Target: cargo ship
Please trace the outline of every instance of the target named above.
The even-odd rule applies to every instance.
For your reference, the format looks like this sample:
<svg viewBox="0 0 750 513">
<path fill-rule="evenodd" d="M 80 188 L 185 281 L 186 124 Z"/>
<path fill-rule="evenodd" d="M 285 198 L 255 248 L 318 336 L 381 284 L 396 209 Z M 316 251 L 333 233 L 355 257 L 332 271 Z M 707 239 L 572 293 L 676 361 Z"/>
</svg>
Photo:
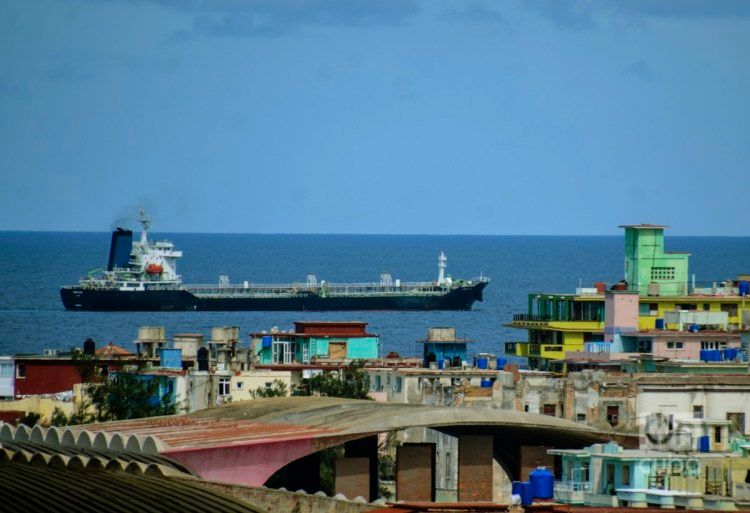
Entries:
<svg viewBox="0 0 750 513">
<path fill-rule="evenodd" d="M 64 307 L 69 310 L 88 311 L 345 311 L 368 310 L 470 310 L 475 301 L 482 301 L 484 289 L 491 280 L 484 276 L 467 280 L 454 280 L 445 274 L 447 259 L 443 252 L 438 256 L 438 280 L 425 282 L 403 282 L 385 273 L 381 274 L 379 283 L 329 283 L 309 273 L 305 282 L 285 284 L 256 284 L 245 281 L 239 284 L 231 284 L 227 276 L 220 276 L 218 284 L 206 285 L 186 285 L 177 273 L 177 260 L 183 256 L 170 241 L 152 241 L 147 238 L 151 219 L 141 211 L 139 219 L 141 226 L 140 240 L 134 241 L 132 230 L 117 228 L 112 234 L 109 257 L 107 267 L 89 272 L 77 285 L 61 287 L 61 296 Z"/>
</svg>

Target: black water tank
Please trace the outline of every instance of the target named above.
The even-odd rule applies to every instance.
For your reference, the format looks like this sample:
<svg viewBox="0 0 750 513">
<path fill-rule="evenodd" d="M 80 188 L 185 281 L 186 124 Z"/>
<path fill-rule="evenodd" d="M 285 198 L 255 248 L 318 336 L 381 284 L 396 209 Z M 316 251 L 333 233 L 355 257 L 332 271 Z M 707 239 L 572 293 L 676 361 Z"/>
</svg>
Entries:
<svg viewBox="0 0 750 513">
<path fill-rule="evenodd" d="M 83 354 L 91 356 L 94 356 L 96 352 L 96 347 L 95 342 L 90 338 L 88 338 L 84 341 L 83 346 Z"/>
<path fill-rule="evenodd" d="M 208 371 L 209 367 L 209 350 L 205 347 L 200 347 L 197 352 L 197 362 L 199 371 Z"/>
</svg>

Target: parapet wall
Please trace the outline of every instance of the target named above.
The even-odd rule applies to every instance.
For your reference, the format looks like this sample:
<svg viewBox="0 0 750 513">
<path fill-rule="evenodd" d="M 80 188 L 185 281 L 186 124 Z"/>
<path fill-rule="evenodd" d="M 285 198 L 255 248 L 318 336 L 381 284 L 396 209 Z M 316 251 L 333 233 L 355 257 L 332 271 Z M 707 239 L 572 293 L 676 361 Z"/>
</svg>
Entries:
<svg viewBox="0 0 750 513">
<path fill-rule="evenodd" d="M 199 480 L 201 481 L 190 481 L 211 490 L 227 494 L 238 499 L 244 500 L 264 509 L 270 513 L 283 512 L 308 513 L 361 513 L 381 508 L 385 504 L 359 502 L 320 495 L 259 487 L 255 487 Z"/>
</svg>

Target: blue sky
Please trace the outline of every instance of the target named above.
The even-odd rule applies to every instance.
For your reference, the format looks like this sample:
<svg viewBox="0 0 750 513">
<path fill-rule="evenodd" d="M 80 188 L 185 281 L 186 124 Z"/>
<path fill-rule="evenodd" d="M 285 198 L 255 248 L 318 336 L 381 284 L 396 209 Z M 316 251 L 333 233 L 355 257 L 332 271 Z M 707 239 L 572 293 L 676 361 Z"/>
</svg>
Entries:
<svg viewBox="0 0 750 513">
<path fill-rule="evenodd" d="M 672 234 L 747 235 L 750 224 L 750 2 L 727 0 L 536 0 L 499 2 L 420 0 L 144 0 L 0 1 L 0 230 L 103 230 L 134 217 L 139 204 L 151 211 L 157 231 L 336 233 L 585 234 L 619 234 L 617 224 L 647 222 L 671 224 Z"/>
</svg>

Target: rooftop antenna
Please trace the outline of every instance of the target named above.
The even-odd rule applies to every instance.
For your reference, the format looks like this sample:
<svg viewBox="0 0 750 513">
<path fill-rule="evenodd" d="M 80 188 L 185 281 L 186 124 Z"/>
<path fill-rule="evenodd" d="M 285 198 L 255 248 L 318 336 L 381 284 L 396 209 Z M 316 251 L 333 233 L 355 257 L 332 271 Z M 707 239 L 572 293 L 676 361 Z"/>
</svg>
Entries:
<svg viewBox="0 0 750 513">
<path fill-rule="evenodd" d="M 147 246 L 148 231 L 150 227 L 151 223 L 151 217 L 144 212 L 143 208 L 139 208 L 139 217 L 138 221 L 141 225 L 141 235 L 140 242 L 143 247 Z"/>
<path fill-rule="evenodd" d="M 439 285 L 443 285 L 445 282 L 445 270 L 447 266 L 447 257 L 442 250 L 439 256 L 438 263 L 439 273 L 437 283 Z"/>
</svg>

